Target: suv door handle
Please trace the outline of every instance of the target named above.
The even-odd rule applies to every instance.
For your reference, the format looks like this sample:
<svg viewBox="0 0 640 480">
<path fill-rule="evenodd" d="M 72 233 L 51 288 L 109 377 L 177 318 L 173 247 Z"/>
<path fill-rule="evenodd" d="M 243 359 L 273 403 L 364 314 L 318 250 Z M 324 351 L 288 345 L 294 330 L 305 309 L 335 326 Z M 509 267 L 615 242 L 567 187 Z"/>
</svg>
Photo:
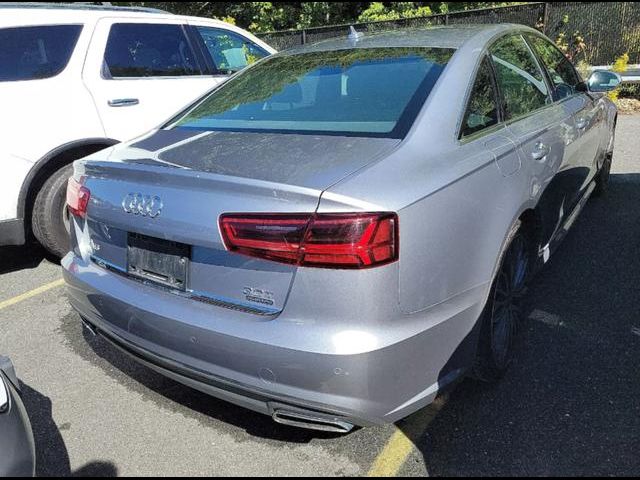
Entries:
<svg viewBox="0 0 640 480">
<path fill-rule="evenodd" d="M 123 107 L 134 106 L 139 105 L 140 101 L 137 99 L 130 98 L 132 99 L 117 99 L 111 100 L 107 103 L 111 107 Z"/>
<path fill-rule="evenodd" d="M 531 155 L 533 159 L 537 161 L 541 161 L 543 160 L 550 154 L 551 150 L 548 146 L 541 142 L 538 142 L 536 145 L 534 150 Z"/>
</svg>

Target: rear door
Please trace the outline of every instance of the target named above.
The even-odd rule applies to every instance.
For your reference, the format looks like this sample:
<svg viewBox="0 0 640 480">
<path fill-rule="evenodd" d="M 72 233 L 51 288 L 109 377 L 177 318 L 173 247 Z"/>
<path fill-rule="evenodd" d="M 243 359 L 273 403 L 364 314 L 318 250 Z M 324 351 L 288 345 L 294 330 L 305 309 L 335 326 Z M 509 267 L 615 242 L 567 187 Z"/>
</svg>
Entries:
<svg viewBox="0 0 640 480">
<path fill-rule="evenodd" d="M 94 99 L 108 137 L 123 141 L 129 140 L 157 127 L 185 106 L 225 80 L 226 76 L 212 75 L 203 63 L 185 22 L 178 19 L 105 18 L 98 23 L 84 69 L 83 78 Z"/>
<path fill-rule="evenodd" d="M 569 159 L 566 154 L 567 135 L 572 131 L 572 115 L 561 105 L 552 100 L 551 92 L 541 68 L 532 52 L 521 35 L 510 35 L 497 41 L 490 50 L 498 84 L 504 104 L 504 109 L 508 128 L 517 147 L 523 168 L 531 179 L 531 196 L 540 197 L 538 205 L 543 218 L 543 244 L 546 248 L 570 212 L 580 190 L 581 184 L 575 182 Z"/>
</svg>

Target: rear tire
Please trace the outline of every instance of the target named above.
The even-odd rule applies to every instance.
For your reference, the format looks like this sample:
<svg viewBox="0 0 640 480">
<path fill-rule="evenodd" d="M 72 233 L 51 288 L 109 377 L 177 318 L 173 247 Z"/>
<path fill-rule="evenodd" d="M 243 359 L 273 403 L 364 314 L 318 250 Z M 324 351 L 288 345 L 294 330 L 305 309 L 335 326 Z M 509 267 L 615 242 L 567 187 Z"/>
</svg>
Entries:
<svg viewBox="0 0 640 480">
<path fill-rule="evenodd" d="M 66 190 L 68 179 L 73 175 L 73 165 L 68 165 L 53 173 L 38 192 L 34 203 L 32 215 L 32 227 L 34 235 L 43 247 L 58 258 L 65 256 L 69 250 L 69 218 L 66 203 Z"/>
<path fill-rule="evenodd" d="M 481 381 L 493 383 L 501 379 L 507 371 L 513 360 L 515 339 L 520 322 L 522 317 L 520 307 L 521 300 L 524 295 L 531 268 L 531 258 L 527 237 L 518 225 L 513 229 L 508 242 L 508 246 L 490 293 L 489 300 L 481 318 L 481 328 L 477 360 L 473 370 L 473 377 Z"/>
</svg>

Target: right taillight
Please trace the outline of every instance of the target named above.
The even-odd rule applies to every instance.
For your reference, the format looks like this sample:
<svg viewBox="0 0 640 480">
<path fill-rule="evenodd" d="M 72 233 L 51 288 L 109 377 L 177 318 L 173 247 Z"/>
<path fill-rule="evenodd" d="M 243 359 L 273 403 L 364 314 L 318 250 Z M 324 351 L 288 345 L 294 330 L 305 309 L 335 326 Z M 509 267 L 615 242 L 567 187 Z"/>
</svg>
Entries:
<svg viewBox="0 0 640 480">
<path fill-rule="evenodd" d="M 67 186 L 67 202 L 68 208 L 71 214 L 78 217 L 85 218 L 91 194 L 90 190 L 77 181 L 73 178 L 70 178 Z"/>
<path fill-rule="evenodd" d="M 229 251 L 269 260 L 309 267 L 344 269 L 359 269 L 372 268 L 394 262 L 399 258 L 398 217 L 393 213 L 341 213 L 304 215 L 292 214 L 227 214 L 220 217 L 220 226 L 225 245 Z"/>
</svg>

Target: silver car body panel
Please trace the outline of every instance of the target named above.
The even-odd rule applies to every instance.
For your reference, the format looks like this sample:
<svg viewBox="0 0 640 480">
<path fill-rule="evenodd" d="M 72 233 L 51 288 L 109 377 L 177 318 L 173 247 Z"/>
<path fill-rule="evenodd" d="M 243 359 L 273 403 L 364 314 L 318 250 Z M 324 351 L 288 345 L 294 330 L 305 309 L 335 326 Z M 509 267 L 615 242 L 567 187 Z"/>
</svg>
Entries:
<svg viewBox="0 0 640 480">
<path fill-rule="evenodd" d="M 613 129 L 616 108 L 604 97 L 580 93 L 461 142 L 458 135 L 472 85 L 483 55 L 495 40 L 507 34 L 536 33 L 524 26 L 498 25 L 443 28 L 375 35 L 356 42 L 333 40 L 284 53 L 397 46 L 456 47 L 456 51 L 404 140 L 305 135 L 160 131 L 76 163 L 76 178 L 83 177 L 92 195 L 87 221 L 74 221 L 74 251 L 62 261 L 71 303 L 90 325 L 136 358 L 174 378 L 216 396 L 270 415 L 284 406 L 331 415 L 358 425 L 393 422 L 432 402 L 440 390 L 461 377 L 473 362 L 477 347 L 478 323 L 510 231 L 525 214 L 535 219 L 540 235 L 540 259 L 544 263 L 591 191 L 594 178 L 606 155 Z M 400 225 L 400 261 L 380 268 L 352 271 L 301 268 L 235 255 L 225 250 L 217 222 L 222 213 L 325 213 L 396 211 Z M 131 232 L 192 245 L 191 291 L 181 294 L 126 277 L 126 235 Z M 131 192 L 162 197 L 164 208 L 158 219 L 130 216 L 120 204 Z M 254 304 L 245 289 L 267 292 L 272 305 Z M 541 143 L 550 150 L 538 161 L 531 156 Z"/>
</svg>

